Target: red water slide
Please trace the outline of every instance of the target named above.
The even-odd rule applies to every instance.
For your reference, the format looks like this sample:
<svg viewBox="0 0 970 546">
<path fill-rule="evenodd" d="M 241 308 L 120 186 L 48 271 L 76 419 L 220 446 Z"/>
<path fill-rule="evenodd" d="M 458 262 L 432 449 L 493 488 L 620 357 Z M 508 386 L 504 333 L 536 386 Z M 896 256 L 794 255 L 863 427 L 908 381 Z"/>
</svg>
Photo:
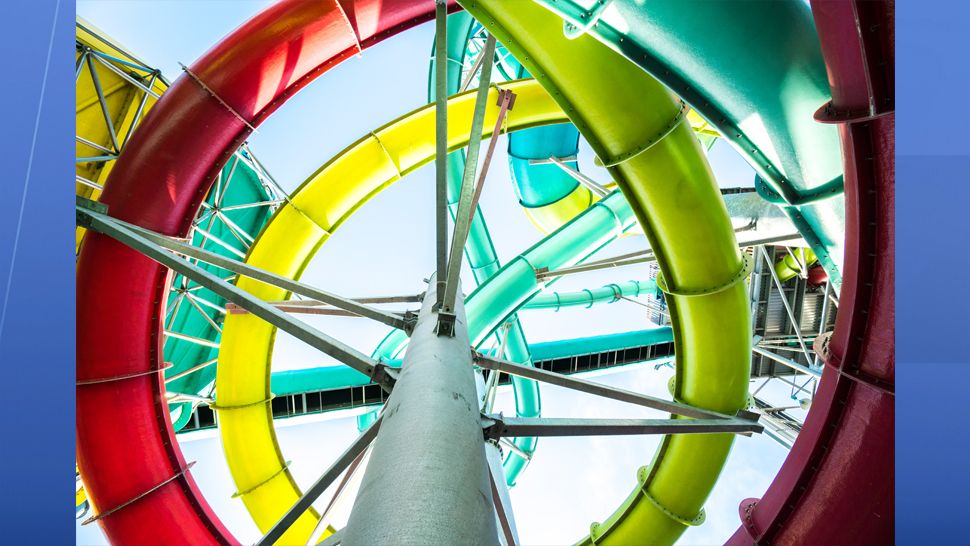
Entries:
<svg viewBox="0 0 970 546">
<path fill-rule="evenodd" d="M 298 90 L 340 62 L 397 33 L 434 18 L 434 2 L 406 0 L 286 0 L 267 9 L 231 33 L 178 78 L 142 123 L 113 169 L 102 198 L 112 216 L 169 235 L 184 236 L 217 174 L 252 130 Z M 167 269 L 106 236 L 88 233 L 77 266 L 77 312 L 77 459 L 91 500 L 108 539 L 115 544 L 236 544 L 203 498 L 189 472 L 169 420 L 161 369 L 162 341 L 159 319 L 167 285 Z"/>
<path fill-rule="evenodd" d="M 837 322 L 832 337 L 815 342 L 826 366 L 807 421 L 782 468 L 762 499 L 749 499 L 740 504 L 742 526 L 728 542 L 729 546 L 784 544 L 825 545 L 882 545 L 894 543 L 894 185 L 894 2 L 812 0 L 812 8 L 827 67 L 834 100 L 815 115 L 820 122 L 839 123 L 845 167 L 846 233 L 844 276 Z"/>
</svg>

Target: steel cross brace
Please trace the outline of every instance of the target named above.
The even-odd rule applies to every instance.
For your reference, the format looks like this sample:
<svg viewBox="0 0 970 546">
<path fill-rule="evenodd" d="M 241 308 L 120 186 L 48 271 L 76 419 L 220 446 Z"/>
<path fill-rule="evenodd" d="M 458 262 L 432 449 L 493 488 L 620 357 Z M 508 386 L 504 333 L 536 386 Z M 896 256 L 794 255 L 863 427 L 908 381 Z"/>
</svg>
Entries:
<svg viewBox="0 0 970 546">
<path fill-rule="evenodd" d="M 740 434 L 761 433 L 764 427 L 756 422 L 738 418 L 718 419 L 591 419 L 569 418 L 509 418 L 499 415 L 483 415 L 482 420 L 483 431 L 486 439 L 496 439 L 504 437 L 548 437 L 581 436 L 625 435 L 735 433 Z"/>
<path fill-rule="evenodd" d="M 446 277 L 443 290 L 438 286 L 439 312 L 437 331 L 438 335 L 452 336 L 454 331 L 454 310 L 463 255 L 463 251 L 477 203 L 496 141 L 506 114 L 514 101 L 514 94 L 503 90 L 499 94 L 499 102 L 500 110 L 481 174 L 476 186 L 475 181 L 483 127 L 496 43 L 494 36 L 489 36 L 484 50 L 481 54 L 486 61 L 482 65 L 469 139 L 468 148 L 459 197 L 459 202 L 455 217 L 455 224 L 448 256 Z"/>
<path fill-rule="evenodd" d="M 746 423 L 756 425 L 758 420 L 758 414 L 741 410 L 735 415 L 729 415 L 651 396 L 609 386 L 553 372 L 483 355 L 473 351 L 473 362 L 482 368 L 548 383 L 599 396 L 667 412 L 685 417 Z"/>
<path fill-rule="evenodd" d="M 317 349 L 375 380 L 387 391 L 391 390 L 394 381 L 387 375 L 382 373 L 382 365 L 349 346 L 288 315 L 236 286 L 229 283 L 210 272 L 177 256 L 159 243 L 178 244 L 165 237 L 112 218 L 95 210 L 96 206 L 89 208 L 79 199 L 76 211 L 78 225 L 108 236 L 118 241 L 197 283 L 229 301 L 245 308 L 255 315 Z"/>
<path fill-rule="evenodd" d="M 114 219 L 110 219 L 114 224 L 127 229 L 154 244 L 182 255 L 197 259 L 229 271 L 246 276 L 267 284 L 288 290 L 299 295 L 312 298 L 359 316 L 369 318 L 409 333 L 408 321 L 402 316 L 366 305 L 304 284 L 270 272 L 173 239 L 132 224 Z M 243 309 L 247 306 L 236 304 Z M 271 306 L 270 302 L 261 302 Z"/>
<path fill-rule="evenodd" d="M 651 249 L 647 249 L 610 258 L 563 268 L 555 270 L 544 268 L 537 269 L 536 274 L 537 280 L 544 281 L 561 276 L 643 263 L 656 262 L 657 258 Z M 794 240 L 802 237 L 798 233 L 754 240 L 737 242 L 739 248 L 751 247 Z"/>
<path fill-rule="evenodd" d="M 376 421 L 355 440 L 313 485 L 305 491 L 303 495 L 261 539 L 257 542 L 255 546 L 272 546 L 312 504 L 371 443 L 376 436 L 381 423 L 381 416 Z"/>
</svg>

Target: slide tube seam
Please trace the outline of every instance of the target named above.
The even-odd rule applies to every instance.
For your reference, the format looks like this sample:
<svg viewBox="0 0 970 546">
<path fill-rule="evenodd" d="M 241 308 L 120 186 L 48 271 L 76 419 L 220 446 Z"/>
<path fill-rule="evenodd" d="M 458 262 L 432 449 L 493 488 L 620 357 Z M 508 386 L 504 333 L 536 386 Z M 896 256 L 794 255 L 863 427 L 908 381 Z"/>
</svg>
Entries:
<svg viewBox="0 0 970 546">
<path fill-rule="evenodd" d="M 244 490 L 238 490 L 231 495 L 231 498 L 237 498 L 249 494 L 268 483 L 278 476 L 288 471 L 292 461 L 285 461 L 281 468 L 263 480 Z"/>
<path fill-rule="evenodd" d="M 159 373 L 173 367 L 173 363 L 165 363 L 164 366 L 151 370 L 140 372 L 136 372 L 129 374 L 124 374 L 116 376 L 104 378 L 77 380 L 76 382 L 76 386 L 82 386 L 107 383 L 132 379 Z"/>
<path fill-rule="evenodd" d="M 610 158 L 600 158 L 600 162 L 604 168 L 616 167 L 631 160 L 650 149 L 655 145 L 662 141 L 684 121 L 689 107 L 683 100 L 680 100 L 680 108 L 673 118 L 670 123 L 657 133 L 656 137 L 650 138 L 643 144 L 627 152 L 622 153 Z"/>
<path fill-rule="evenodd" d="M 189 463 L 178 472 L 154 486 L 126 501 L 112 508 L 93 515 L 84 521 L 81 525 L 86 525 L 105 518 L 126 508 L 151 494 L 176 481 L 183 477 L 195 463 L 195 460 Z"/>
<path fill-rule="evenodd" d="M 742 262 L 741 267 L 737 273 L 724 283 L 715 285 L 713 287 L 698 289 L 670 289 L 661 271 L 656 275 L 656 281 L 657 287 L 666 294 L 685 297 L 693 297 L 709 295 L 718 293 L 728 289 L 747 278 L 753 270 L 754 266 L 754 261 L 751 255 L 741 252 Z"/>
</svg>

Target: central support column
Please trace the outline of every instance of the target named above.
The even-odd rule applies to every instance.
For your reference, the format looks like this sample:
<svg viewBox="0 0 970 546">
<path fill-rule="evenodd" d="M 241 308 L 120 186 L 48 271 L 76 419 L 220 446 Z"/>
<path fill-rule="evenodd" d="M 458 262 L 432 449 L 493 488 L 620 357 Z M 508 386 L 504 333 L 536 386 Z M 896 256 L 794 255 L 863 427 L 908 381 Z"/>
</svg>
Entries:
<svg viewBox="0 0 970 546">
<path fill-rule="evenodd" d="M 384 410 L 381 428 L 374 442 L 372 453 L 341 544 L 349 546 L 369 546 L 378 544 L 443 545 L 498 544 L 498 537 L 464 308 L 460 290 L 454 309 L 456 317 L 453 337 L 436 335 L 436 279 L 432 278 L 406 353 L 401 371 Z"/>
</svg>

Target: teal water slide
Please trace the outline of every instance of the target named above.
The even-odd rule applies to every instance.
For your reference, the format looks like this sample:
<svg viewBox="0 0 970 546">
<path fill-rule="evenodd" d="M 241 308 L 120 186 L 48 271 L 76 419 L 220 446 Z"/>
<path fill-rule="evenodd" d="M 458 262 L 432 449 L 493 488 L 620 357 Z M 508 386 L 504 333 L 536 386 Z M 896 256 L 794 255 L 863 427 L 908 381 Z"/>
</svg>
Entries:
<svg viewBox="0 0 970 546">
<path fill-rule="evenodd" d="M 757 172 L 756 188 L 762 197 L 780 207 L 807 241 L 835 287 L 840 286 L 845 225 L 842 156 L 837 125 L 824 123 L 823 109 L 831 99 L 827 75 L 811 11 L 807 3 L 795 1 L 760 2 L 753 10 L 750 2 L 734 0 L 692 3 L 689 15 L 681 2 L 673 0 L 650 0 L 648 10 L 639 0 L 536 0 L 565 20 L 564 33 L 572 39 L 586 33 L 612 48 L 668 86 L 717 129 Z"/>
</svg>

